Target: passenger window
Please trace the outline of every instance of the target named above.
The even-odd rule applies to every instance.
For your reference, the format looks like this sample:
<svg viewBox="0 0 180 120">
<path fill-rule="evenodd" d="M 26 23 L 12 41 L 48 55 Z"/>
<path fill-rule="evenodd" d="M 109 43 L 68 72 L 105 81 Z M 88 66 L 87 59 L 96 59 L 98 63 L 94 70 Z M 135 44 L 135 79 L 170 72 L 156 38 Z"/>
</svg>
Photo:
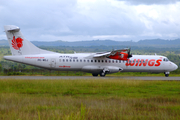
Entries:
<svg viewBox="0 0 180 120">
<path fill-rule="evenodd" d="M 107 63 L 107 60 L 104 61 Z"/>
<path fill-rule="evenodd" d="M 79 61 L 82 62 L 82 60 Z"/>
<path fill-rule="evenodd" d="M 97 62 L 97 60 L 94 61 Z"/>
<path fill-rule="evenodd" d="M 97 61 L 100 62 L 100 60 Z"/>
<path fill-rule="evenodd" d="M 73 60 L 70 59 L 69 61 L 71 62 Z"/>
<path fill-rule="evenodd" d="M 65 62 L 65 59 L 63 59 L 63 62 Z"/>
<path fill-rule="evenodd" d="M 89 60 L 86 61 L 89 62 Z"/>
<path fill-rule="evenodd" d="M 73 59 L 73 62 L 75 62 L 75 59 Z"/>
<path fill-rule="evenodd" d="M 66 59 L 66 62 L 68 62 L 68 59 Z"/>
<path fill-rule="evenodd" d="M 121 63 L 121 60 L 119 60 L 119 63 Z"/>
<path fill-rule="evenodd" d="M 78 59 L 75 61 L 78 62 Z"/>
<path fill-rule="evenodd" d="M 109 60 L 109 63 L 111 63 L 111 60 Z"/>
<path fill-rule="evenodd" d="M 104 61 L 105 60 L 102 60 L 102 64 Z"/>
<path fill-rule="evenodd" d="M 83 61 L 86 62 L 86 60 Z"/>
<path fill-rule="evenodd" d="M 90 61 L 93 62 L 93 60 Z"/>
<path fill-rule="evenodd" d="M 43 61 L 48 61 L 48 59 L 43 59 Z"/>
</svg>

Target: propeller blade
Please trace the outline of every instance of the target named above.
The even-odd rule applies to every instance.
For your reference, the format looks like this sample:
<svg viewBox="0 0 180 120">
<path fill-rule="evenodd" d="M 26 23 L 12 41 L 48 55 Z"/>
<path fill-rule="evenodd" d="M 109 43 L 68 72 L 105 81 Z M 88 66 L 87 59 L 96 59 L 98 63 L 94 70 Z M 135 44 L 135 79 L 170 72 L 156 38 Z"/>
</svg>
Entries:
<svg viewBox="0 0 180 120">
<path fill-rule="evenodd" d="M 129 48 L 128 53 L 128 58 L 131 58 L 132 56 L 132 54 L 130 54 L 131 48 Z"/>
</svg>

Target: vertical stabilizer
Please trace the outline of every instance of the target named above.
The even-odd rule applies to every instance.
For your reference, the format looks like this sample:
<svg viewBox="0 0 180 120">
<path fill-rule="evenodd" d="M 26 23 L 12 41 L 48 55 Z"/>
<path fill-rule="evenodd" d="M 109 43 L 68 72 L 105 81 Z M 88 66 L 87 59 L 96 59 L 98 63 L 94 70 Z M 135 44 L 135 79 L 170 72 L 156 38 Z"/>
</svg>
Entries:
<svg viewBox="0 0 180 120">
<path fill-rule="evenodd" d="M 12 54 L 13 55 L 23 55 L 38 54 L 42 54 L 55 53 L 53 52 L 48 51 L 44 50 L 43 50 L 37 47 L 27 40 L 25 39 L 21 32 L 19 27 L 12 25 L 8 25 L 4 26 L 4 27 L 7 37 L 10 47 Z"/>
</svg>

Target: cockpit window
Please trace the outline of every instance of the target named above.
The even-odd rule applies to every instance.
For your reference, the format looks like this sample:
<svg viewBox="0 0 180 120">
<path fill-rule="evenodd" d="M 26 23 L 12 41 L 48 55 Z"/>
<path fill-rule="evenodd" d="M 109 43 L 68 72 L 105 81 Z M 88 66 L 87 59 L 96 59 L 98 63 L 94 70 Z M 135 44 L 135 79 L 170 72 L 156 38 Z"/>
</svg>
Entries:
<svg viewBox="0 0 180 120">
<path fill-rule="evenodd" d="M 164 58 L 163 61 L 168 62 L 169 61 L 168 58 Z"/>
</svg>

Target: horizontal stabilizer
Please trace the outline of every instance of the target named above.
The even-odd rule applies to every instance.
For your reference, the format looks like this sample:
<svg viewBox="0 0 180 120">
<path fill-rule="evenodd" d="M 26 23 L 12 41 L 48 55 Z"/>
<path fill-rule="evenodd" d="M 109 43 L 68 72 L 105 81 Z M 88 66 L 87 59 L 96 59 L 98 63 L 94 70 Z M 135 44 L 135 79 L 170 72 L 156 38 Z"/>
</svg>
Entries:
<svg viewBox="0 0 180 120">
<path fill-rule="evenodd" d="M 8 28 L 7 27 L 6 31 L 11 32 L 19 32 L 20 28 L 15 26 L 12 26 Z"/>
</svg>

